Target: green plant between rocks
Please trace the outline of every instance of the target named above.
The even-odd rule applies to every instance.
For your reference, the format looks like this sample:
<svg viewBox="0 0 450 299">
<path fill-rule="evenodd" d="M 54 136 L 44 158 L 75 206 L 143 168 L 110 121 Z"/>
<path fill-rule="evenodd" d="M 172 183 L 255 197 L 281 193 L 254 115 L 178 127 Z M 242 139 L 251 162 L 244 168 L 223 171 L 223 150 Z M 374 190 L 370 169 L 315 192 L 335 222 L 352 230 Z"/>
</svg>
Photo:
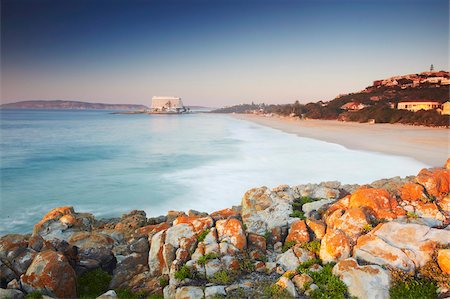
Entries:
<svg viewBox="0 0 450 299">
<path fill-rule="evenodd" d="M 77 280 L 77 290 L 79 298 L 95 298 L 99 296 L 109 290 L 109 284 L 112 278 L 112 276 L 106 272 L 99 268 L 94 270 L 87 272 L 81 275 Z"/>
<path fill-rule="evenodd" d="M 265 298 L 272 298 L 276 299 L 281 298 L 293 298 L 285 289 L 281 287 L 276 284 L 271 284 L 267 286 L 266 286 L 263 291 L 263 294 Z"/>
<path fill-rule="evenodd" d="M 40 291 L 33 291 L 29 293 L 28 293 L 25 298 L 28 299 L 40 299 L 44 296 L 43 295 Z"/>
<path fill-rule="evenodd" d="M 175 278 L 179 280 L 183 280 L 187 278 L 191 278 L 190 279 L 194 278 L 194 276 L 191 270 L 188 266 L 184 265 L 179 269 L 179 270 L 175 272 Z"/>
<path fill-rule="evenodd" d="M 209 233 L 210 231 L 210 229 L 206 229 L 206 230 L 199 234 L 197 238 L 198 242 L 200 242 L 204 241 L 204 240 Z"/>
<path fill-rule="evenodd" d="M 303 211 L 298 210 L 294 210 L 289 216 L 293 218 L 298 218 L 302 220 L 305 220 L 306 218 Z"/>
<path fill-rule="evenodd" d="M 123 289 L 119 289 L 115 290 L 116 293 L 118 298 L 121 299 L 162 299 L 163 297 L 164 296 L 160 295 L 153 294 L 149 296 L 148 297 L 144 291 L 136 292 L 134 292 L 127 288 L 121 288 Z"/>
<path fill-rule="evenodd" d="M 232 283 L 236 278 L 236 273 L 232 272 L 234 271 L 221 270 L 217 272 L 216 272 L 210 280 L 212 282 L 221 285 L 227 285 Z"/>
<path fill-rule="evenodd" d="M 431 299 L 437 297 L 437 287 L 434 282 L 428 279 L 424 278 L 409 278 L 402 281 L 397 280 L 392 286 L 389 291 L 391 299 Z"/>
<path fill-rule="evenodd" d="M 291 248 L 296 245 L 296 242 L 294 241 L 287 241 L 289 242 L 285 242 L 283 245 L 282 250 L 283 253 L 287 251 Z"/>
<path fill-rule="evenodd" d="M 302 248 L 309 250 L 309 251 L 314 253 L 317 255 L 319 255 L 320 251 L 321 241 L 319 240 L 314 240 L 309 242 L 308 242 L 301 245 L 301 249 Z"/>
<path fill-rule="evenodd" d="M 321 264 L 321 260 L 316 258 L 314 258 L 302 263 L 298 266 L 297 271 L 300 273 L 307 273 L 309 268 L 313 265 L 316 264 Z"/>
<path fill-rule="evenodd" d="M 197 264 L 201 265 L 205 265 L 208 260 L 215 259 L 219 257 L 219 254 L 212 252 L 207 254 L 206 254 L 202 256 L 197 260 Z"/>
<path fill-rule="evenodd" d="M 311 292 L 311 298 L 316 299 L 344 299 L 348 297 L 348 293 L 347 286 L 336 276 L 332 274 L 332 270 L 334 266 L 334 263 L 330 263 L 323 265 L 322 269 L 318 271 L 306 271 L 307 274 L 312 278 L 314 282 L 319 288 Z"/>
</svg>

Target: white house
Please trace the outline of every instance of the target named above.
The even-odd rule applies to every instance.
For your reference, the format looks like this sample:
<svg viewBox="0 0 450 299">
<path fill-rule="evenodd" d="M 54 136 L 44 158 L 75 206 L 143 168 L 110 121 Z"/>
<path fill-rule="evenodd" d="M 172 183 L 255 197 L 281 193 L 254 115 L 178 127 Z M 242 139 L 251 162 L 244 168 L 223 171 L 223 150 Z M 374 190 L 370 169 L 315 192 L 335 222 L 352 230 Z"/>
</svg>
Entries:
<svg viewBox="0 0 450 299">
<path fill-rule="evenodd" d="M 179 113 L 186 112 L 187 110 L 184 106 L 182 101 L 180 97 L 155 96 L 153 96 L 152 99 L 151 108 L 151 112 L 158 113 Z"/>
<path fill-rule="evenodd" d="M 420 110 L 427 110 L 440 108 L 441 104 L 439 102 L 435 101 L 419 100 L 415 100 L 417 101 L 411 101 L 399 102 L 397 108 L 397 109 L 402 110 L 407 110 L 411 111 L 416 112 Z"/>
</svg>

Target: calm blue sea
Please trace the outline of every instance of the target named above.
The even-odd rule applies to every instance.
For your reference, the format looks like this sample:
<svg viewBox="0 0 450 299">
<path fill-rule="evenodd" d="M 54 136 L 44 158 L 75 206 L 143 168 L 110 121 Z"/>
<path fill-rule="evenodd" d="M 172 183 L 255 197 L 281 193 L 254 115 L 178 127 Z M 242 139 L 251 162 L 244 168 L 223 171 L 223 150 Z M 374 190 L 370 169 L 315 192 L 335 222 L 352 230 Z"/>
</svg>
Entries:
<svg viewBox="0 0 450 299">
<path fill-rule="evenodd" d="M 348 183 L 367 183 L 380 178 L 415 174 L 426 165 L 411 159 L 350 150 L 338 145 L 301 137 L 223 115 L 210 114 L 170 115 L 114 115 L 107 111 L 13 110 L 0 110 L 1 122 L 1 203 L 0 234 L 16 232 L 31 232 L 33 225 L 51 208 L 63 205 L 73 205 L 77 211 L 93 212 L 97 217 L 119 216 L 123 213 L 135 209 L 145 210 L 150 217 L 165 214 L 169 209 L 182 210 L 194 209 L 208 212 L 239 204 L 242 196 L 248 188 L 265 185 L 272 187 L 282 184 L 296 184 L 329 180 L 337 180 Z"/>
</svg>

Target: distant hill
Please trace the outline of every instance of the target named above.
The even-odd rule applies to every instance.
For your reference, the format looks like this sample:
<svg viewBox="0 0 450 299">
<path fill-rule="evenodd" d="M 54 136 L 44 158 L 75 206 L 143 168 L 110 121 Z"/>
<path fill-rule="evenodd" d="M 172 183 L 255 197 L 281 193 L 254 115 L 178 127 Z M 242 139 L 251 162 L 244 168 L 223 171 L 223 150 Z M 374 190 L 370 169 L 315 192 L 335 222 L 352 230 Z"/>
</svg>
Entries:
<svg viewBox="0 0 450 299">
<path fill-rule="evenodd" d="M 117 104 L 95 103 L 83 102 L 77 101 L 55 100 L 34 100 L 30 101 L 22 101 L 13 103 L 9 103 L 0 105 L 0 109 L 62 109 L 85 110 L 144 110 L 149 108 L 145 105 L 125 104 Z"/>
</svg>

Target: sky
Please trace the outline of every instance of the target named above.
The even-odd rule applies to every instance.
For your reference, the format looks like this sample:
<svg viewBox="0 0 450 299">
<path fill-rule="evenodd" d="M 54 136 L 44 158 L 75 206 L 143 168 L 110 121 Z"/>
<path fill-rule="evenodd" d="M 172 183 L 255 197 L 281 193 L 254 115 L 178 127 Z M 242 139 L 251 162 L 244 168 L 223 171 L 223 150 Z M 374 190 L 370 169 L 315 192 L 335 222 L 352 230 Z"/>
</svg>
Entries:
<svg viewBox="0 0 450 299">
<path fill-rule="evenodd" d="M 280 0 L 229 0 L 225 1 L 181 0 L 146 1 L 137 0 L 1 0 L 1 103 L 25 100 L 75 100 L 92 102 L 150 104 L 151 96 L 181 96 L 185 105 L 199 105 L 217 107 L 247 102 L 284 103 L 329 100 L 340 94 L 358 91 L 370 85 L 374 80 L 396 75 L 427 71 L 432 63 L 437 70 L 449 70 L 449 2 L 445 0 L 300 0 L 296 1 Z"/>
</svg>

